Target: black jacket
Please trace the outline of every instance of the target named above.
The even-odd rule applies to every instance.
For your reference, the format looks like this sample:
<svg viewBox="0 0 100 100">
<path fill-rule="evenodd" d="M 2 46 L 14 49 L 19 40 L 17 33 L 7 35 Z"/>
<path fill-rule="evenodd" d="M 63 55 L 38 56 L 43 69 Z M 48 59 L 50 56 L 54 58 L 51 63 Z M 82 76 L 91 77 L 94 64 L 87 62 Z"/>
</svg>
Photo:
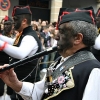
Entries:
<svg viewBox="0 0 100 100">
<path fill-rule="evenodd" d="M 15 71 L 19 80 L 23 79 L 24 78 L 34 69 L 33 73 L 31 74 L 32 75 L 27 78 L 28 79 L 23 80 L 29 82 L 39 81 L 40 79 L 39 72 L 39 68 L 37 69 L 35 68 L 37 64 L 38 59 L 34 59 L 36 60 L 32 60 L 31 62 L 27 62 L 27 64 L 25 61 L 25 64 L 18 66 L 20 67 L 15 68 Z M 36 40 L 38 44 L 39 47 L 36 53 L 41 51 L 41 43 L 36 33 L 32 28 L 31 26 L 28 27 L 24 29 L 22 34 L 17 45 L 16 45 L 18 48 L 24 36 L 29 35 L 33 36 Z M 12 61 L 11 59 L 10 64 L 14 63 L 15 62 L 20 60 L 18 59 L 12 58 Z M 36 69 L 37 71 L 37 77 L 36 74 Z M 34 80 L 35 78 L 36 75 L 36 80 Z M 33 44 L 34 46 L 34 43 Z"/>
</svg>

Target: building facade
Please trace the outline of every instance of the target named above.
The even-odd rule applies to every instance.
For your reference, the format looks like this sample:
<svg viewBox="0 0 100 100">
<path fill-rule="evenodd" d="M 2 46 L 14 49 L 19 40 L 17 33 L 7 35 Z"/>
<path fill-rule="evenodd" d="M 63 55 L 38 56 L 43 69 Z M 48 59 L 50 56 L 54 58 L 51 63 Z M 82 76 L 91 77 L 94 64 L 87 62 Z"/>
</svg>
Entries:
<svg viewBox="0 0 100 100">
<path fill-rule="evenodd" d="M 81 7 L 81 8 L 90 6 L 94 6 L 93 7 L 96 13 L 97 10 L 100 6 L 100 0 L 9 0 L 11 4 L 9 10 L 1 10 L 0 8 L 0 21 L 3 17 L 4 18 L 5 15 L 7 15 L 11 17 L 12 13 L 12 10 L 14 6 L 19 5 L 30 5 L 32 13 L 32 20 L 36 20 L 34 19 L 38 20 L 36 19 L 49 20 L 51 22 L 56 22 L 58 17 L 59 12 L 59 8 L 63 7 L 72 8 L 76 8 Z"/>
</svg>

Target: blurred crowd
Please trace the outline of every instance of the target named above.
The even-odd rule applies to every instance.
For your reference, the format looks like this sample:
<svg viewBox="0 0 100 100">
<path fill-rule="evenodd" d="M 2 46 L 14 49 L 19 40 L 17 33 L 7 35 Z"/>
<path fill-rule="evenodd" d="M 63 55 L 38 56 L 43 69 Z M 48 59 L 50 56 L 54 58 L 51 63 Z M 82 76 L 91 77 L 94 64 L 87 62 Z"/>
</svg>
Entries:
<svg viewBox="0 0 100 100">
<path fill-rule="evenodd" d="M 43 22 L 40 18 L 38 21 L 35 20 L 31 22 L 31 24 L 34 31 L 35 29 L 36 33 L 37 33 L 42 45 L 42 49 L 44 50 L 49 48 L 52 47 L 53 47 L 57 45 L 56 37 L 58 30 L 56 30 L 56 22 L 50 23 L 47 21 L 43 20 Z M 47 70 L 46 70 L 53 61 L 54 63 L 54 61 L 59 55 L 57 51 L 54 52 L 47 55 L 44 55 L 41 60 L 40 67 L 40 77 L 42 78 Z"/>
</svg>

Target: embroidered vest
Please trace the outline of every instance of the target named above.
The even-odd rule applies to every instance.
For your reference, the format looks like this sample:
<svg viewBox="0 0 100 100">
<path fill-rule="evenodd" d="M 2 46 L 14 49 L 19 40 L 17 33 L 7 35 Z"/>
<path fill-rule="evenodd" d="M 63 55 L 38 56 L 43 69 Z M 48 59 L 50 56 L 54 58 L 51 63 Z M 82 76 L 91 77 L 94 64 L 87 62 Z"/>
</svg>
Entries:
<svg viewBox="0 0 100 100">
<path fill-rule="evenodd" d="M 64 96 L 66 97 L 58 96 L 61 95 L 65 94 L 65 92 L 68 94 L 70 94 L 69 90 L 70 92 L 73 88 L 75 90 L 74 86 L 75 87 L 76 86 L 75 82 L 76 83 L 74 80 L 72 70 L 75 70 L 76 72 L 75 66 L 79 65 L 86 62 L 87 61 L 96 60 L 94 56 L 93 56 L 91 52 L 87 51 L 82 51 L 80 52 L 79 52 L 75 54 L 67 60 L 57 69 L 56 70 L 54 69 L 55 65 L 55 64 L 50 66 L 49 70 L 48 68 L 47 80 L 46 84 L 47 86 L 47 90 L 46 88 L 45 93 L 43 97 L 43 100 L 62 100 L 60 99 L 64 100 L 82 100 L 80 99 L 75 99 L 73 96 L 73 99 L 71 99 L 71 94 L 68 99 L 66 95 Z M 89 71 L 88 73 L 90 73 L 91 70 L 89 68 L 88 72 Z M 84 86 L 86 85 L 85 83 L 87 82 L 84 82 Z M 72 95 L 74 95 L 74 93 L 72 92 L 73 94 Z M 88 77 L 88 76 L 89 75 L 85 76 Z M 99 64 L 98 66 L 100 67 Z M 56 61 L 55 63 L 57 63 Z M 95 67 L 97 67 L 96 65 Z M 92 67 L 91 68 L 92 70 Z M 82 97 L 82 94 L 81 95 Z"/>
</svg>

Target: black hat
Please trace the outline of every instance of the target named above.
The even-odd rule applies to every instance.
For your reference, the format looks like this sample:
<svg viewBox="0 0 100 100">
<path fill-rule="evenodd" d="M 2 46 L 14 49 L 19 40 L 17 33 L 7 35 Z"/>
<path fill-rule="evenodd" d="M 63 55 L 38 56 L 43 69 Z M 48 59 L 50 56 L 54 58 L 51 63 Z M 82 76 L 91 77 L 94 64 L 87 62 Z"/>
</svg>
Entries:
<svg viewBox="0 0 100 100">
<path fill-rule="evenodd" d="M 63 15 L 64 15 L 70 12 L 72 12 L 76 9 L 70 8 L 60 8 L 59 12 L 58 19 L 56 27 L 57 31 L 58 29 L 59 23 Z"/>
<path fill-rule="evenodd" d="M 66 9 L 67 8 L 60 8 L 58 16 L 58 20 L 56 24 L 56 28 L 58 31 L 59 20 L 60 22 L 60 17 L 62 14 Z"/>
<path fill-rule="evenodd" d="M 90 23 L 95 24 L 95 16 L 94 12 L 93 7 L 90 7 L 86 8 L 81 8 L 73 9 L 67 8 L 63 10 L 65 11 L 62 11 L 62 15 L 59 16 L 58 18 L 60 19 L 58 23 L 58 25 L 62 24 L 63 23 L 76 20 L 85 21 Z M 61 11 L 59 12 L 61 13 Z"/>
<path fill-rule="evenodd" d="M 29 6 L 14 6 L 12 13 L 12 17 L 13 16 L 24 14 L 32 14 Z"/>
<path fill-rule="evenodd" d="M 99 8 L 96 13 L 96 17 L 100 17 L 100 8 Z"/>
</svg>

